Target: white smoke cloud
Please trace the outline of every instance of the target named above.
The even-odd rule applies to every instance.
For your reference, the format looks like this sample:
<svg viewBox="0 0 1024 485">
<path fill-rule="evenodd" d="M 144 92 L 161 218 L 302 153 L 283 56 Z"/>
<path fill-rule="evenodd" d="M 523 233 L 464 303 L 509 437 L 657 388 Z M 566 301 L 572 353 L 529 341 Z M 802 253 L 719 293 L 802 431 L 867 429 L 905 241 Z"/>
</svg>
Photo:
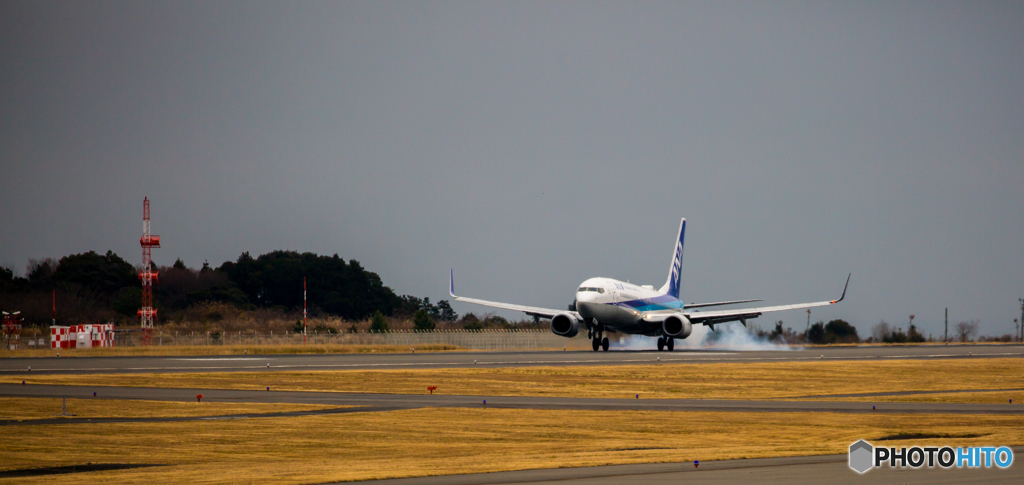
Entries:
<svg viewBox="0 0 1024 485">
<path fill-rule="evenodd" d="M 764 338 L 759 337 L 738 323 L 728 323 L 717 326 L 714 333 L 705 325 L 695 325 L 690 336 L 685 339 L 675 339 L 675 349 L 711 349 L 741 351 L 786 351 L 794 349 L 783 343 L 781 344 L 771 342 Z M 611 342 L 610 348 L 624 350 L 657 350 L 657 337 L 651 337 L 636 335 L 625 335 Z"/>
</svg>

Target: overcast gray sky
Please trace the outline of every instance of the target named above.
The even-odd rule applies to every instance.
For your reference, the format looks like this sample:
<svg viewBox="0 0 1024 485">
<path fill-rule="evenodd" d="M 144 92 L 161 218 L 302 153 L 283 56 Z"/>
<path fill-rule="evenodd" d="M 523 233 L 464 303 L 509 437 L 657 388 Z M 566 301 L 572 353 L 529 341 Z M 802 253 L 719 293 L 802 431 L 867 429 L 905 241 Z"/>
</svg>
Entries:
<svg viewBox="0 0 1024 485">
<path fill-rule="evenodd" d="M 152 199 L 153 232 L 164 238 L 153 259 L 162 265 L 180 258 L 193 267 L 283 248 L 357 259 L 398 292 L 446 299 L 449 267 L 455 269 L 457 290 L 469 296 L 560 308 L 571 302 L 576 284 L 593 275 L 660 285 L 666 276 L 679 217 L 688 218 L 682 289 L 686 302 L 759 297 L 773 305 L 836 298 L 848 271 L 854 273 L 846 303 L 812 312 L 812 319 L 846 318 L 866 336 L 879 319 L 904 326 L 911 313 L 925 333 L 940 335 L 946 305 L 952 322 L 979 318 L 983 334 L 1010 333 L 1024 285 L 1024 2 L 20 2 L 0 2 L 0 262 L 23 273 L 28 259 L 110 249 L 137 264 L 142 197 Z M 802 331 L 807 315 L 797 310 L 760 318 L 764 328 L 777 318 Z M 456 303 L 458 312 L 486 310 Z"/>
</svg>

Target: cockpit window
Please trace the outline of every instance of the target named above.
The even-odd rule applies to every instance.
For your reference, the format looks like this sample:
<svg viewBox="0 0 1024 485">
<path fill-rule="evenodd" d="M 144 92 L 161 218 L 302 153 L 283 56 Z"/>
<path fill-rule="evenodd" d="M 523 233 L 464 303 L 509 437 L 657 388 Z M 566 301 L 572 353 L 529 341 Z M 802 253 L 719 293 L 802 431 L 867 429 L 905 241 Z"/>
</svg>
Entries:
<svg viewBox="0 0 1024 485">
<path fill-rule="evenodd" d="M 604 289 L 602 288 L 597 288 L 596 290 L 600 293 L 604 294 Z"/>
<path fill-rule="evenodd" d="M 587 291 L 587 288 L 585 287 L 580 287 L 578 290 L 578 292 L 583 292 Z"/>
<path fill-rule="evenodd" d="M 602 288 L 590 287 L 580 287 L 577 292 L 593 292 L 604 293 L 604 289 Z"/>
</svg>

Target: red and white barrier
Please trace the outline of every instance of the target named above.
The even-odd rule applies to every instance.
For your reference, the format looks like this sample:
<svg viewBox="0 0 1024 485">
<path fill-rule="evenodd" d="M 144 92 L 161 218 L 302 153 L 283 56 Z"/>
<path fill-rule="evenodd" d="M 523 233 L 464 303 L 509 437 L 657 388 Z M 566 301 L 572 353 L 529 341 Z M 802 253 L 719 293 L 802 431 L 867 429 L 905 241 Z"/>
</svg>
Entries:
<svg viewBox="0 0 1024 485">
<path fill-rule="evenodd" d="M 51 348 L 64 349 L 70 348 L 70 341 L 71 335 L 70 327 L 62 326 L 50 326 L 51 334 Z"/>
<path fill-rule="evenodd" d="M 108 347 L 114 346 L 114 326 L 111 322 L 107 324 L 87 324 L 68 326 L 51 326 L 51 348 L 60 348 L 64 349 L 75 348 Z"/>
<path fill-rule="evenodd" d="M 112 347 L 114 344 L 113 334 L 114 336 L 114 326 L 111 322 L 106 324 L 102 324 L 92 325 L 91 340 L 91 347 Z"/>
</svg>

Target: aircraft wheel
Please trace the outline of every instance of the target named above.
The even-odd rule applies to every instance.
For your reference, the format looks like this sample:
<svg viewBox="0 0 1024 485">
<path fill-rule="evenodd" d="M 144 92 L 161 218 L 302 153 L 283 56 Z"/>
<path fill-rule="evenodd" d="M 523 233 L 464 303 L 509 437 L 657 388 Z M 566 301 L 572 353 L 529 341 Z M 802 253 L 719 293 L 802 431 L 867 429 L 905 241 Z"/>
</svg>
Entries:
<svg viewBox="0 0 1024 485">
<path fill-rule="evenodd" d="M 673 351 L 674 349 L 674 339 L 670 337 L 666 337 L 666 347 L 668 351 Z"/>
<path fill-rule="evenodd" d="M 593 338 L 592 339 L 592 346 L 594 351 L 598 351 L 600 347 L 601 343 L 601 340 L 596 337 L 595 337 Z"/>
<path fill-rule="evenodd" d="M 608 351 L 610 344 L 608 337 L 604 337 L 601 342 L 601 346 L 604 351 Z"/>
<path fill-rule="evenodd" d="M 657 347 L 658 351 L 663 351 L 664 349 L 665 344 L 665 340 L 663 337 L 659 337 L 657 343 Z"/>
</svg>

